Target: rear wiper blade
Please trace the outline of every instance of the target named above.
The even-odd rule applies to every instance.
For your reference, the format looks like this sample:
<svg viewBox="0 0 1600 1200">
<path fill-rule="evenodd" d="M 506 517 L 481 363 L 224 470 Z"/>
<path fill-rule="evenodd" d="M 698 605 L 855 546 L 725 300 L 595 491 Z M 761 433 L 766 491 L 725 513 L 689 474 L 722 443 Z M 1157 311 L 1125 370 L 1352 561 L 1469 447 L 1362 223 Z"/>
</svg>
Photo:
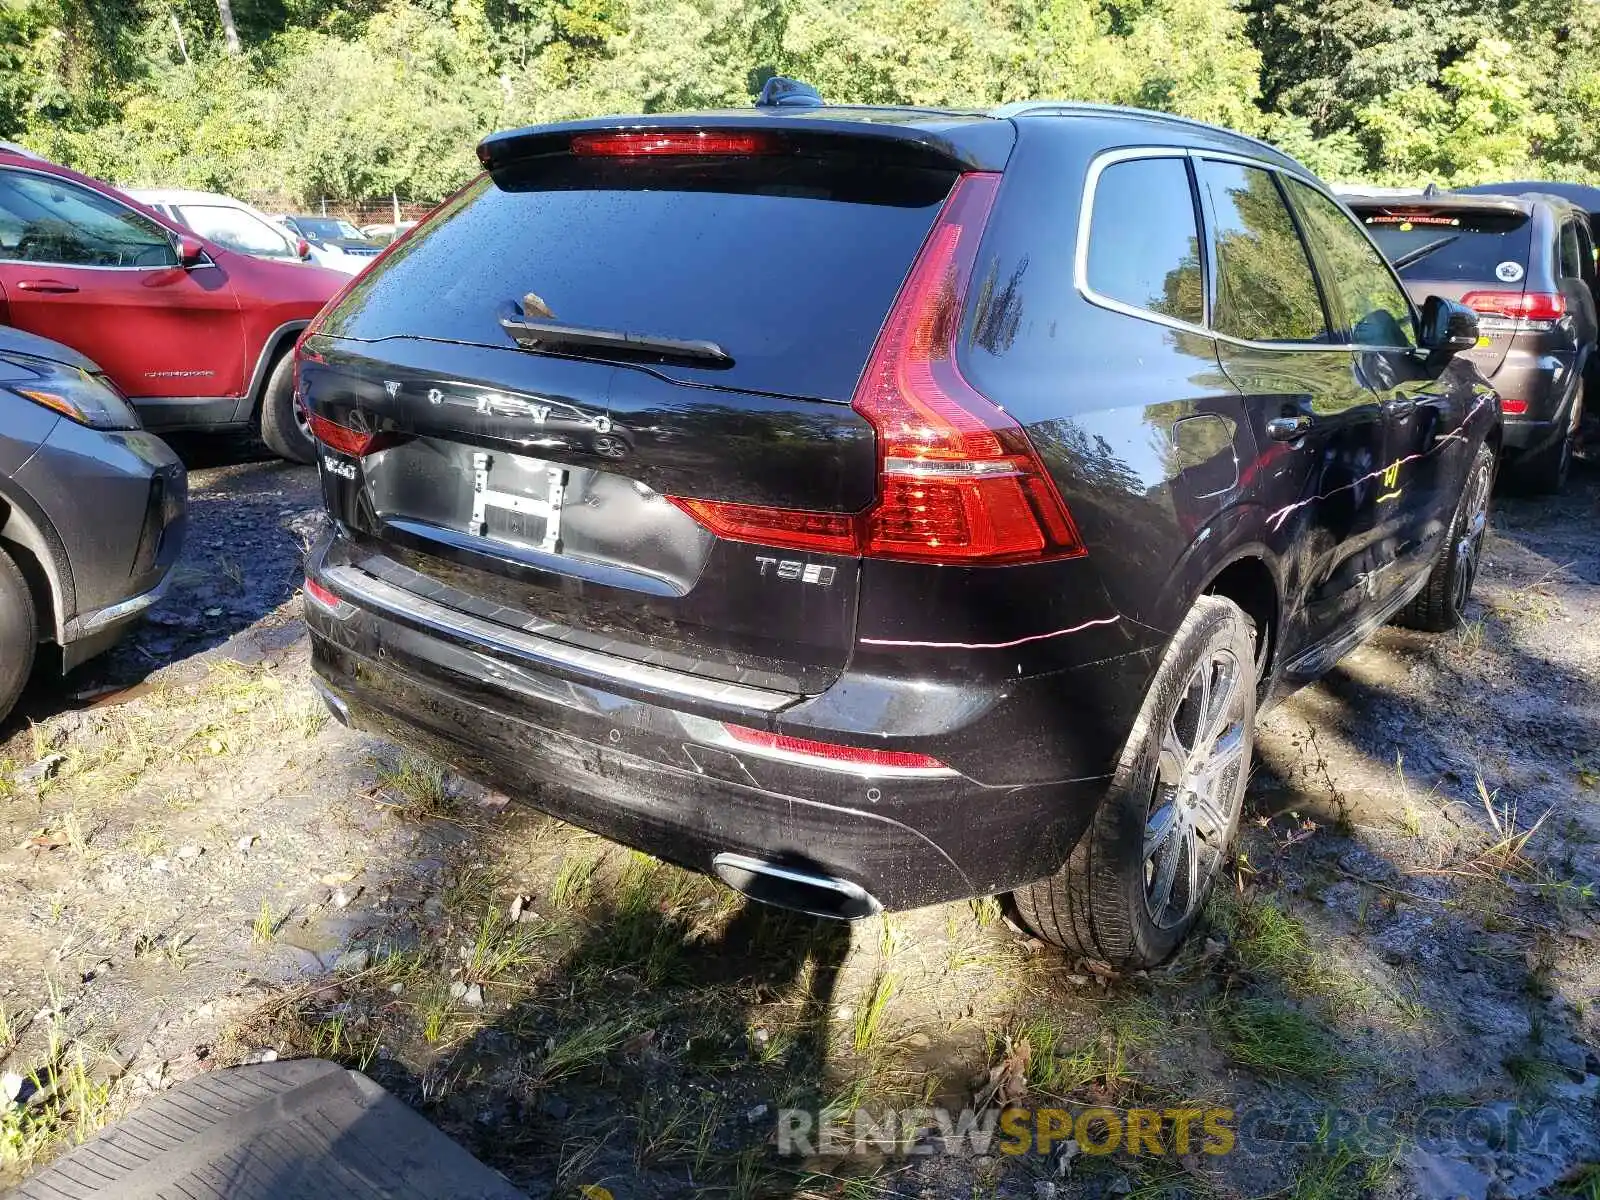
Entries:
<svg viewBox="0 0 1600 1200">
<path fill-rule="evenodd" d="M 1460 234 L 1453 234 L 1425 244 L 1394 259 L 1392 265 L 1398 270 L 1413 264 L 1459 238 Z"/>
<path fill-rule="evenodd" d="M 652 357 L 711 364 L 721 367 L 733 366 L 734 359 L 719 344 L 708 340 L 680 339 L 659 335 L 574 325 L 560 322 L 506 316 L 501 321 L 502 327 L 522 349 L 555 353 L 570 353 L 603 357 Z"/>
</svg>

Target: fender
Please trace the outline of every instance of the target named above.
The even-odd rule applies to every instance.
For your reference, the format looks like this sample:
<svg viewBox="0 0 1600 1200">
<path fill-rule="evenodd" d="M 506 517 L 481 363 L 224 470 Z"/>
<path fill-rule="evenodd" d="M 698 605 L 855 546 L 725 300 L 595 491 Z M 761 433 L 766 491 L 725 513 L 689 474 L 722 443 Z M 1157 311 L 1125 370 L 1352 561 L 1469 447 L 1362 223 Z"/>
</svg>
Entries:
<svg viewBox="0 0 1600 1200">
<path fill-rule="evenodd" d="M 285 322 L 276 327 L 264 340 L 244 394 L 252 407 L 258 405 L 267 374 L 279 356 L 275 352 L 288 334 L 297 337 L 310 323 L 309 317 Z"/>
<path fill-rule="evenodd" d="M 76 613 L 75 588 L 65 546 L 49 519 L 27 494 L 7 479 L 0 477 L 0 540 L 26 552 L 30 560 L 19 564 L 35 593 L 35 604 L 41 610 L 42 622 L 51 630 L 51 639 L 62 644 L 67 624 Z M 38 594 L 43 588 L 48 594 Z"/>
</svg>

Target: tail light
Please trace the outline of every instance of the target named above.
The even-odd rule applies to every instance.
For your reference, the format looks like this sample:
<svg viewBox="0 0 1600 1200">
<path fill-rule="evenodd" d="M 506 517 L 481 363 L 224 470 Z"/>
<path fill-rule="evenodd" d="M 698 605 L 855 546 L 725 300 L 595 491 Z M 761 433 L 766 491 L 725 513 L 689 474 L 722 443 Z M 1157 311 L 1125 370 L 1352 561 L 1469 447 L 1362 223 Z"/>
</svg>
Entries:
<svg viewBox="0 0 1600 1200">
<path fill-rule="evenodd" d="M 1073 522 L 1050 477 L 1017 422 L 967 383 L 956 361 L 956 341 L 979 242 L 1000 182 L 998 173 L 970 173 L 960 177 L 939 214 L 889 314 L 858 385 L 851 405 L 874 426 L 878 442 L 879 482 L 876 502 L 859 514 L 841 515 L 680 498 L 671 499 L 720 537 L 778 547 L 947 564 L 991 565 L 1081 555 L 1085 551 Z"/>
<path fill-rule="evenodd" d="M 573 155 L 583 157 L 707 156 L 743 156 L 776 153 L 782 145 L 770 135 L 756 132 L 713 132 L 690 130 L 662 130 L 645 132 L 610 132 L 573 135 L 570 148 Z"/>
<path fill-rule="evenodd" d="M 1512 330 L 1547 330 L 1566 313 L 1566 300 L 1562 293 L 1501 291 L 1473 291 L 1463 297 L 1462 303 L 1480 314 L 1493 320 L 1494 324 L 1484 323 L 1485 328 L 1505 330 L 1508 326 L 1500 325 L 1499 320 L 1510 322 Z"/>
<path fill-rule="evenodd" d="M 856 770 L 869 773 L 874 769 L 892 773 L 925 772 L 949 773 L 952 769 L 936 758 L 920 753 L 852 747 L 775 733 L 724 723 L 722 728 L 732 743 L 762 756 L 798 760 L 810 760 L 810 765 Z"/>
<path fill-rule="evenodd" d="M 1527 413 L 1529 406 L 1528 401 L 1524 399 L 1506 399 L 1502 398 L 1502 411 L 1507 415 L 1523 415 Z"/>
<path fill-rule="evenodd" d="M 328 589 L 308 576 L 305 580 L 303 587 L 304 594 L 324 607 L 331 610 L 337 610 L 343 603 L 339 597 Z"/>
<path fill-rule="evenodd" d="M 326 417 L 313 413 L 308 416 L 311 432 L 316 439 L 330 448 L 353 457 L 362 457 L 391 443 L 392 439 L 386 434 L 363 431 L 339 424 Z"/>
</svg>

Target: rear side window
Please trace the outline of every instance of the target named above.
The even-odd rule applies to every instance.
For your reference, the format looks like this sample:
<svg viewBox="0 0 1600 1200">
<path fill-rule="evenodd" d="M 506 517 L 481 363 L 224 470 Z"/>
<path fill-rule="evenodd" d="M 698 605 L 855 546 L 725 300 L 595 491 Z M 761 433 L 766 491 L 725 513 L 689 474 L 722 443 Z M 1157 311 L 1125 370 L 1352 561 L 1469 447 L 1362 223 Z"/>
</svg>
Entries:
<svg viewBox="0 0 1600 1200">
<path fill-rule="evenodd" d="M 1531 248 L 1530 219 L 1525 213 L 1495 210 L 1476 212 L 1460 208 L 1409 206 L 1362 206 L 1354 209 L 1403 280 L 1502 284 L 1519 282 L 1525 275 Z"/>
<path fill-rule="evenodd" d="M 1270 171 L 1233 163 L 1203 160 L 1198 165 L 1201 183 L 1208 195 L 1213 214 L 1216 281 L 1212 326 L 1221 333 L 1249 341 L 1324 342 L 1332 340 L 1307 252 Z"/>
<path fill-rule="evenodd" d="M 666 364 L 651 368 L 668 377 L 754 391 L 848 401 L 885 317 L 955 178 L 952 172 L 787 157 L 636 161 L 561 157 L 476 183 L 358 284 L 324 327 L 330 334 L 360 338 L 412 335 L 507 347 L 512 344 L 499 323 L 528 292 L 536 294 L 556 321 L 608 330 L 716 342 L 734 359 L 727 368 Z"/>
<path fill-rule="evenodd" d="M 1175 156 L 1115 162 L 1103 169 L 1095 186 L 1087 256 L 1087 284 L 1098 295 L 1150 312 L 1198 325 L 1204 321 L 1204 300 L 1195 209 L 1185 160 Z"/>
<path fill-rule="evenodd" d="M 1347 323 L 1351 340 L 1361 346 L 1408 347 L 1415 345 L 1410 306 L 1394 275 L 1353 220 L 1330 198 L 1295 179 L 1284 180 L 1304 220 L 1307 236 L 1323 259 L 1325 284 Z"/>
<path fill-rule="evenodd" d="M 1561 275 L 1566 278 L 1581 280 L 1584 275 L 1576 223 L 1567 221 L 1562 224 L 1560 234 L 1560 251 Z"/>
</svg>

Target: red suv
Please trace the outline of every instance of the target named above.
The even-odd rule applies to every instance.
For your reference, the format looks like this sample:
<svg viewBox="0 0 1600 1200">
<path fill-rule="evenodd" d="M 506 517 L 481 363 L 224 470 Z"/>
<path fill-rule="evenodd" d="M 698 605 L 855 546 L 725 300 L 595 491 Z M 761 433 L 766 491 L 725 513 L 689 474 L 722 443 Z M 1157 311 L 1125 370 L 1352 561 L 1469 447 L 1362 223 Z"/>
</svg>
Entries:
<svg viewBox="0 0 1600 1200">
<path fill-rule="evenodd" d="M 294 401 L 291 350 L 300 332 L 347 278 L 309 264 L 265 261 L 227 249 L 179 228 L 99 181 L 14 148 L 0 147 L 0 322 L 67 344 L 93 359 L 127 395 L 148 427 L 161 431 L 242 429 L 259 421 L 262 437 L 275 452 L 296 462 L 313 462 L 314 449 L 305 420 Z"/>
</svg>

